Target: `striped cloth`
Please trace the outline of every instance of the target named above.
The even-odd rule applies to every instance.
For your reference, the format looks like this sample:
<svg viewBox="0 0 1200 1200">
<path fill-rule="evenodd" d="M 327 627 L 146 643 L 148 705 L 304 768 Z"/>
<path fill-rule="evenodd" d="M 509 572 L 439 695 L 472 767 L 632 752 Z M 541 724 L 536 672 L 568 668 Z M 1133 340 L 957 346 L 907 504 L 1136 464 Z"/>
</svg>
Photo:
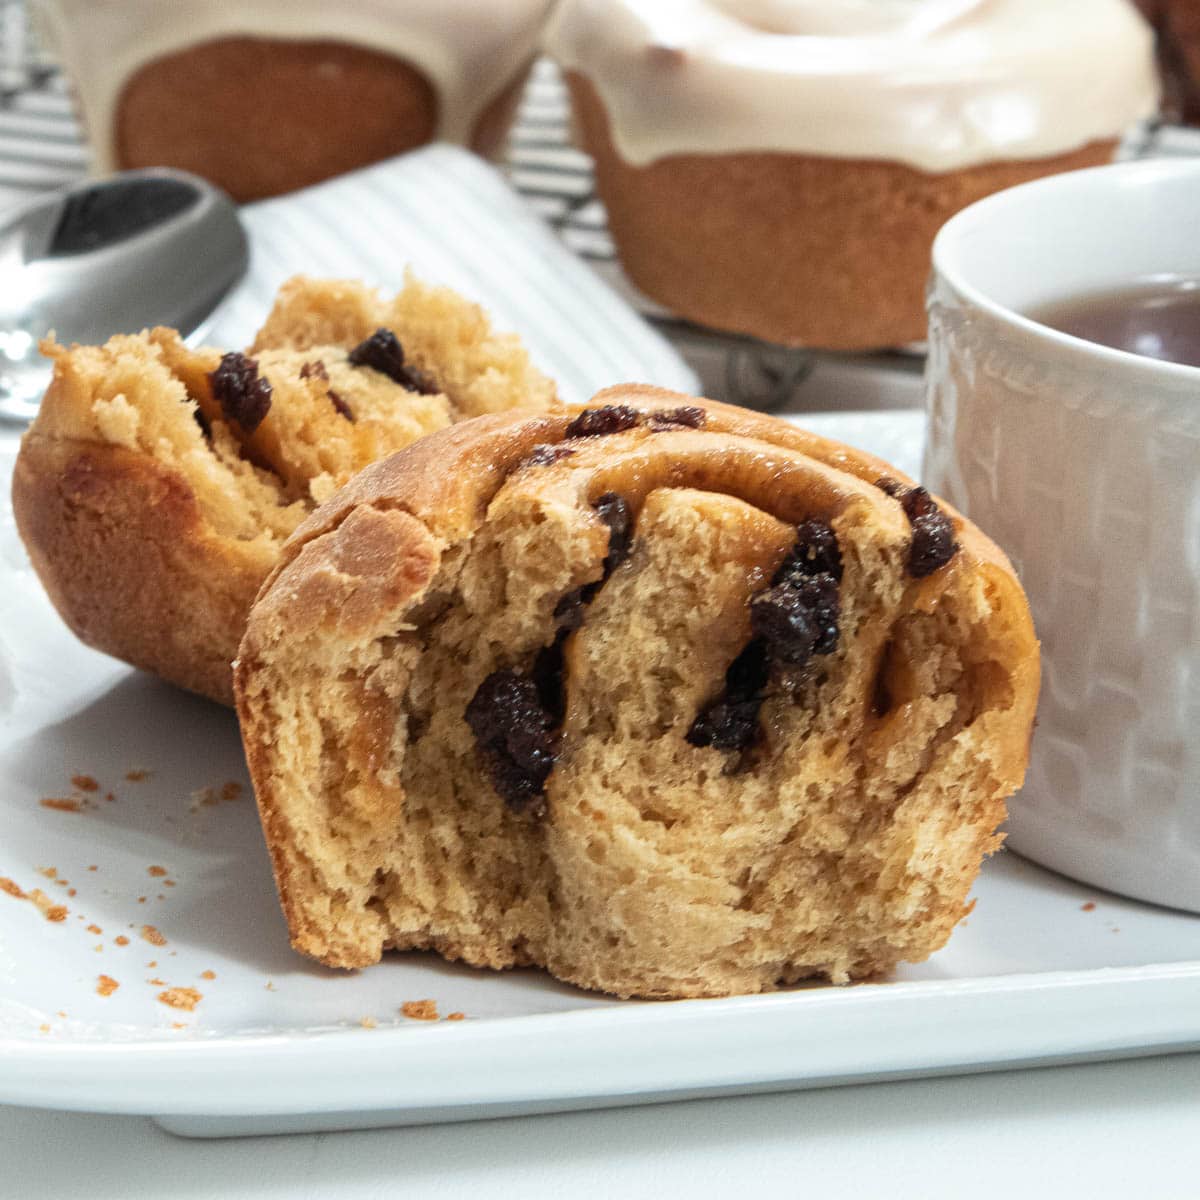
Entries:
<svg viewBox="0 0 1200 1200">
<path fill-rule="evenodd" d="M 24 3 L 13 0 L 1 0 L 0 5 L 0 211 L 36 193 L 64 186 L 78 179 L 87 169 L 89 156 L 80 126 L 75 118 L 66 82 L 53 62 L 40 49 L 29 27 Z"/>
</svg>

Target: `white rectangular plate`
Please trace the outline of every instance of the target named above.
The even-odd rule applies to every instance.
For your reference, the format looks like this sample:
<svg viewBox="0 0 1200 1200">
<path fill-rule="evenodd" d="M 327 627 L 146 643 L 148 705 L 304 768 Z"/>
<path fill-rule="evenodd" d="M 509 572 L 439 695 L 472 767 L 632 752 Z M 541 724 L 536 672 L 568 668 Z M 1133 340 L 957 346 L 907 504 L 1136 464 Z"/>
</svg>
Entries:
<svg viewBox="0 0 1200 1200">
<path fill-rule="evenodd" d="M 1200 919 L 1102 895 L 1003 853 L 987 865 L 976 889 L 977 906 L 945 950 L 885 983 L 798 989 L 770 996 L 670 1003 L 620 1002 L 574 990 L 534 970 L 496 974 L 450 965 L 426 955 L 392 955 L 378 967 L 352 974 L 328 972 L 293 954 L 278 910 L 232 713 L 168 687 L 84 648 L 64 629 L 32 577 L 5 506 L 0 532 L 0 876 L 69 910 L 52 922 L 35 903 L 0 892 L 0 1102 L 151 1115 L 179 1134 L 213 1135 L 424 1122 L 1046 1062 L 1200 1047 Z M 860 443 L 911 471 L 919 457 L 922 417 L 904 412 L 809 418 L 810 428 Z M 401 1015 L 403 1002 L 426 999 L 466 1020 L 426 1022 Z M 201 995 L 192 1012 L 168 1006 L 158 998 L 170 988 L 193 988 Z M 80 812 L 44 807 L 43 798 L 76 799 Z M 12 441 L 0 461 L 0 484 L 6 493 Z M 110 996 L 96 991 L 101 973 L 120 984 Z M 92 776 L 98 790 L 82 792 L 72 776 Z M 143 925 L 159 930 L 165 944 L 145 940 Z"/>
</svg>

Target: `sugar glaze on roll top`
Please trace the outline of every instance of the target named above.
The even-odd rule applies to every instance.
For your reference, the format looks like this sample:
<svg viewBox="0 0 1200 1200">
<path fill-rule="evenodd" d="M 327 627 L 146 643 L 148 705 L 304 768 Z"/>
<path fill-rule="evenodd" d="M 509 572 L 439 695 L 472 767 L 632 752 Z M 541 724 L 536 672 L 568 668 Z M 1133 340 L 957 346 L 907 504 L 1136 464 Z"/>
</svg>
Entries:
<svg viewBox="0 0 1200 1200">
<path fill-rule="evenodd" d="M 586 75 L 600 92 L 612 123 L 615 143 L 626 160 L 640 166 L 669 155 L 760 151 L 897 161 L 928 172 L 946 172 L 987 162 L 1052 157 L 1097 140 L 1112 139 L 1156 111 L 1159 94 L 1151 30 L 1126 0 L 565 0 L 551 26 L 547 46 L 564 68 Z"/>
</svg>

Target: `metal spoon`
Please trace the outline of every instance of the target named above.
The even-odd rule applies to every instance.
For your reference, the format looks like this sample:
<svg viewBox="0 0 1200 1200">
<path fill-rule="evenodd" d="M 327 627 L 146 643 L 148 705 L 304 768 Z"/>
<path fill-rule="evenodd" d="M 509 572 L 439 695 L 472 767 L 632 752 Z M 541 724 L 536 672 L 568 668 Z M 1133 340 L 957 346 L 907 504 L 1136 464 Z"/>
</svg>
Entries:
<svg viewBox="0 0 1200 1200">
<path fill-rule="evenodd" d="M 31 421 L 50 378 L 50 365 L 38 354 L 37 341 L 52 330 L 60 342 L 98 343 L 115 333 L 137 331 L 156 324 L 174 327 L 189 340 L 198 340 L 212 311 L 247 270 L 248 244 L 235 207 L 226 195 L 202 179 L 180 171 L 151 169 L 126 172 L 36 199 L 0 219 L 0 419 Z"/>
</svg>

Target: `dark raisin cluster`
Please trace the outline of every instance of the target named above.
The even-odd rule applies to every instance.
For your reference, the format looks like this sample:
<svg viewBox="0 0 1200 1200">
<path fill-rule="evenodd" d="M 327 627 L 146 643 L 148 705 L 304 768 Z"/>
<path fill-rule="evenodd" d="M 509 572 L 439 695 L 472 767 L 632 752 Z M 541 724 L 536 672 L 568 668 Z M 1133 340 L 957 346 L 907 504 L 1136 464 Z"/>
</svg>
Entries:
<svg viewBox="0 0 1200 1200">
<path fill-rule="evenodd" d="M 257 361 L 237 352 L 224 354 L 217 368 L 208 375 L 210 386 L 226 420 L 237 423 L 246 433 L 253 433 L 266 417 L 272 403 L 272 388 L 268 380 L 259 377 Z"/>
<path fill-rule="evenodd" d="M 773 661 L 791 667 L 803 667 L 814 654 L 826 654 L 836 647 L 838 635 L 838 584 L 830 575 L 821 575 L 810 578 L 799 578 L 774 585 L 754 598 L 751 603 L 751 626 L 754 634 L 764 642 Z"/>
<path fill-rule="evenodd" d="M 876 486 L 900 502 L 910 523 L 912 530 L 907 566 L 908 573 L 915 578 L 924 578 L 947 564 L 959 550 L 951 519 L 943 513 L 927 490 L 922 487 L 906 487 L 890 477 L 883 477 L 876 481 Z"/>
<path fill-rule="evenodd" d="M 539 650 L 526 676 L 507 669 L 492 673 L 483 681 L 464 714 L 491 774 L 494 787 L 511 810 L 545 816 L 544 786 L 557 758 L 561 726 L 565 713 L 564 646 L 567 637 L 582 624 L 584 611 L 608 575 L 629 555 L 633 522 L 629 507 L 622 497 L 613 492 L 602 494 L 593 507 L 609 531 L 609 548 L 604 560 L 602 580 L 579 587 L 561 597 L 554 611 L 557 632 L 553 643 Z"/>
<path fill-rule="evenodd" d="M 711 747 L 722 751 L 741 750 L 750 745 L 757 737 L 763 693 L 769 678 L 770 667 L 764 642 L 756 638 L 747 644 L 727 670 L 723 692 L 697 715 L 687 734 L 687 742 L 698 747 Z"/>
<path fill-rule="evenodd" d="M 425 373 L 406 363 L 403 347 L 393 331 L 384 328 L 380 328 L 349 352 L 348 361 L 355 366 L 367 366 L 383 374 L 410 391 L 422 394 L 437 394 L 439 389 L 434 381 Z"/>
<path fill-rule="evenodd" d="M 555 715 L 544 706 L 537 680 L 506 669 L 494 672 L 485 678 L 466 708 L 465 717 L 490 771 L 495 789 L 511 810 L 538 816 L 545 814 L 544 787 L 557 759 L 560 738 Z"/>
<path fill-rule="evenodd" d="M 772 586 L 751 600 L 751 623 L 754 634 L 764 640 L 773 661 L 792 667 L 804 666 L 813 654 L 830 654 L 837 646 L 839 610 L 838 586 L 844 570 L 836 537 L 828 523 L 810 519 L 797 526 L 797 541 L 773 577 Z"/>
<path fill-rule="evenodd" d="M 773 667 L 796 670 L 806 665 L 813 656 L 832 653 L 839 640 L 839 584 L 844 569 L 836 537 L 827 523 L 808 519 L 797 527 L 797 541 L 776 572 L 770 587 L 754 596 L 750 603 L 752 639 L 727 671 L 723 692 L 699 713 L 688 732 L 687 741 L 696 746 L 712 746 L 721 750 L 744 749 L 756 739 L 763 692 Z"/>
<path fill-rule="evenodd" d="M 698 406 L 684 406 L 645 413 L 626 405 L 611 405 L 582 411 L 566 428 L 564 436 L 569 439 L 575 438 L 607 436 L 643 425 L 654 433 L 681 428 L 699 429 L 705 425 L 706 412 Z"/>
<path fill-rule="evenodd" d="M 589 437 L 608 436 L 633 428 L 639 424 L 642 414 L 633 408 L 622 405 L 614 405 L 591 409 L 585 409 L 567 425 L 564 434 L 567 439 Z"/>
<path fill-rule="evenodd" d="M 902 501 L 903 506 L 912 526 L 912 536 L 907 570 L 916 578 L 923 578 L 947 564 L 959 549 L 951 520 L 940 509 L 926 490 L 919 487 L 909 491 Z"/>
<path fill-rule="evenodd" d="M 778 569 L 774 579 L 775 583 L 800 575 L 809 576 L 828 574 L 840 582 L 843 572 L 843 564 L 836 536 L 830 526 L 823 521 L 809 519 L 797 525 L 797 539 L 788 555 Z"/>
</svg>

